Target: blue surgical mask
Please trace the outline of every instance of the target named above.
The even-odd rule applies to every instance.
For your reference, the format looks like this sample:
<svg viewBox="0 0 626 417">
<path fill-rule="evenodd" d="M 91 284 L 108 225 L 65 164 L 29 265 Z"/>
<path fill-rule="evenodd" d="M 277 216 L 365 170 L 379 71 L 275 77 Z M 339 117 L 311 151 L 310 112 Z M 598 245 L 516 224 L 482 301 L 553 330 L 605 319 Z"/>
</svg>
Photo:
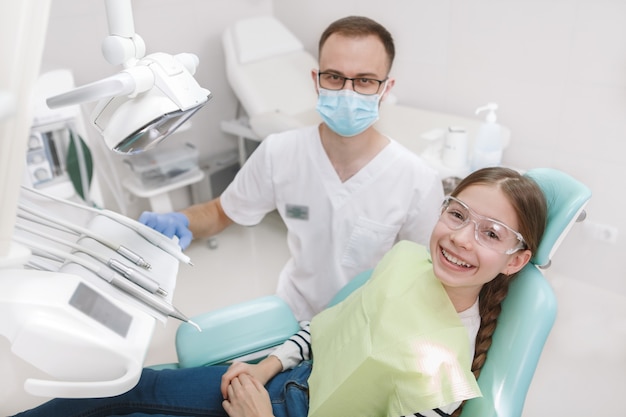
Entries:
<svg viewBox="0 0 626 417">
<path fill-rule="evenodd" d="M 319 88 L 319 95 L 316 108 L 325 123 L 337 134 L 346 137 L 350 137 L 360 134 L 378 120 L 379 116 L 378 110 L 381 96 L 377 94 L 373 95 L 363 95 L 348 89 L 338 90 L 330 90 Z"/>
</svg>

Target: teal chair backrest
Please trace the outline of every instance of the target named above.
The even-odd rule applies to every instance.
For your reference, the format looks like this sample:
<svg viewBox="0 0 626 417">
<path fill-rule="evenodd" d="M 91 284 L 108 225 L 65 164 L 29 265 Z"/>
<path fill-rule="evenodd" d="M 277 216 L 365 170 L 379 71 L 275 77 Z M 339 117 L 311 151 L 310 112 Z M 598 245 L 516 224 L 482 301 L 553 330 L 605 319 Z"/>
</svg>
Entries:
<svg viewBox="0 0 626 417">
<path fill-rule="evenodd" d="M 557 308 L 557 301 L 552 288 L 535 265 L 528 263 L 511 284 L 507 297 L 503 303 L 502 308 L 485 363 L 477 380 L 483 396 L 467 401 L 461 416 L 477 416 L 486 417 L 507 416 L 516 417 L 521 415 L 527 393 L 545 343 L 556 318 Z"/>
</svg>

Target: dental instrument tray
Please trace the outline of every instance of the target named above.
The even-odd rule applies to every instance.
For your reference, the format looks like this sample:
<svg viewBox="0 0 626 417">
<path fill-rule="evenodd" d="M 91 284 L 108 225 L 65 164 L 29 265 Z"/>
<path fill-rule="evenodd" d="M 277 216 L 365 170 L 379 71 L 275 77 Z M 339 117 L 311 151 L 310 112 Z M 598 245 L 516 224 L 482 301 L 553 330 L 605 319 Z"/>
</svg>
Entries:
<svg viewBox="0 0 626 417">
<path fill-rule="evenodd" d="M 161 186 L 173 181 L 190 172 L 194 172 L 198 170 L 198 150 L 191 144 L 187 142 L 184 146 L 170 147 L 159 147 L 127 157 L 124 161 L 136 175 L 141 184 L 146 187 L 152 187 Z"/>
</svg>

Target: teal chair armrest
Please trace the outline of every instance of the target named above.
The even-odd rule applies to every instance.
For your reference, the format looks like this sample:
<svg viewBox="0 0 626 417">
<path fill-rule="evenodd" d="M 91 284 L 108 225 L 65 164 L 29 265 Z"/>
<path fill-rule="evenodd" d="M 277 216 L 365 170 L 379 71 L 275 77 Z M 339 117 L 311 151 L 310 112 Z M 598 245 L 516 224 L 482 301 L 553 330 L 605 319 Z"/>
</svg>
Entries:
<svg viewBox="0 0 626 417">
<path fill-rule="evenodd" d="M 502 309 L 487 358 L 477 381 L 484 397 L 468 400 L 460 416 L 474 417 L 521 416 L 526 396 L 544 345 L 556 318 L 557 302 L 553 289 L 535 265 L 528 263 L 512 282 L 507 296 L 502 305 Z"/>
<path fill-rule="evenodd" d="M 266 356 L 271 351 L 301 329 L 289 306 L 278 296 L 272 295 L 229 306 L 198 315 L 191 318 L 203 330 L 199 332 L 192 324 L 182 323 L 177 330 L 175 343 L 179 362 L 175 364 L 164 364 L 151 366 L 152 369 L 168 369 L 221 364 L 237 359 L 238 360 L 254 362 Z M 364 284 L 373 272 L 369 270 L 358 275 L 333 298 L 329 305 L 333 305 L 341 301 L 357 288 Z"/>
<path fill-rule="evenodd" d="M 263 353 L 281 344 L 298 331 L 300 327 L 289 307 L 283 300 L 276 296 L 272 295 L 214 310 L 191 318 L 202 329 L 201 333 L 193 326 L 187 323 L 182 323 L 179 327 L 176 334 L 176 349 L 180 368 L 184 368 L 225 363 L 234 359 L 243 360 L 253 360 L 263 357 Z"/>
</svg>

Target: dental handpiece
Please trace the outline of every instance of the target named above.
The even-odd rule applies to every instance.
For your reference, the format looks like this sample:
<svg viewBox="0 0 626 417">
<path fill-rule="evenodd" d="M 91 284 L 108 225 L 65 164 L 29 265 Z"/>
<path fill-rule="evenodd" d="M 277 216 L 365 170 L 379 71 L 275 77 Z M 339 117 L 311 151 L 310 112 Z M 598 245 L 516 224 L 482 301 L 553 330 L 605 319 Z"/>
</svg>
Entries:
<svg viewBox="0 0 626 417">
<path fill-rule="evenodd" d="M 122 276 L 138 285 L 151 293 L 163 296 L 167 296 L 167 291 L 160 287 L 158 282 L 133 268 L 127 266 L 115 259 L 108 259 L 107 265 Z"/>
<path fill-rule="evenodd" d="M 185 322 L 190 322 L 189 318 L 188 318 L 175 307 L 161 297 L 157 297 L 132 283 L 118 274 L 109 269 L 103 268 L 99 268 L 93 272 L 111 284 L 161 313 Z M 192 321 L 191 324 L 196 325 Z"/>
<path fill-rule="evenodd" d="M 133 251 L 129 249 L 122 245 L 115 247 L 109 247 L 114 250 L 125 258 L 129 260 L 135 264 L 145 269 L 151 269 L 151 265 L 140 256 Z"/>
<path fill-rule="evenodd" d="M 162 298 L 161 297 L 157 297 L 134 285 L 127 280 L 107 269 L 101 268 L 100 270 L 103 274 L 96 272 L 100 276 L 116 287 L 141 301 L 147 305 L 168 316 L 188 323 L 195 327 L 198 331 L 202 331 L 198 324 L 192 321 L 174 306 Z"/>
</svg>

